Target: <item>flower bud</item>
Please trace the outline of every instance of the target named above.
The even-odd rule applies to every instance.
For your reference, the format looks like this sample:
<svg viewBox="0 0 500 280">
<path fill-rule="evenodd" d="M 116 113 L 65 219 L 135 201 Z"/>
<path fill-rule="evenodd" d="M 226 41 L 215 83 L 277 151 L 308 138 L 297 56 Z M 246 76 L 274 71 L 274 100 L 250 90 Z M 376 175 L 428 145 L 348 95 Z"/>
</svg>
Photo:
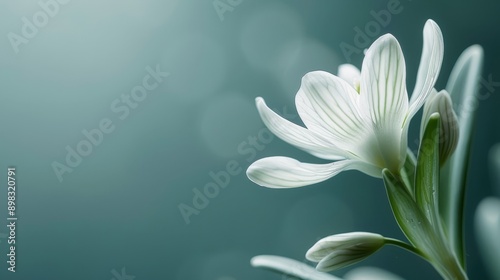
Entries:
<svg viewBox="0 0 500 280">
<path fill-rule="evenodd" d="M 379 249 L 384 246 L 385 242 L 384 237 L 378 234 L 363 232 L 353 232 L 349 233 L 339 234 L 326 237 L 320 240 L 306 252 L 306 258 L 311 261 L 319 262 L 316 269 L 322 271 L 330 271 L 339 269 L 360 261 L 364 259 L 375 252 Z"/>
<path fill-rule="evenodd" d="M 422 137 L 426 125 L 430 117 L 433 113 L 439 113 L 441 121 L 440 124 L 439 147 L 439 159 L 441 167 L 453 153 L 458 143 L 459 135 L 459 126 L 458 119 L 453 109 L 451 98 L 446 90 L 442 90 L 438 92 L 433 88 L 433 92 L 425 104 L 424 107 L 421 125 L 420 134 Z"/>
</svg>

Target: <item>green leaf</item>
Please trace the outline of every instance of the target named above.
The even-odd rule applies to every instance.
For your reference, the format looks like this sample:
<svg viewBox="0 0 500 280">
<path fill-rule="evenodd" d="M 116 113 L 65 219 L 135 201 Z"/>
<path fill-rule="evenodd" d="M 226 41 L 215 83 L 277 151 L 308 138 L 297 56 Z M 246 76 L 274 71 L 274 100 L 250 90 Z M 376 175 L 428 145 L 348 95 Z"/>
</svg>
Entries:
<svg viewBox="0 0 500 280">
<path fill-rule="evenodd" d="M 422 252 L 421 256 L 427 259 L 445 279 L 468 279 L 455 258 L 448 250 L 441 235 L 438 235 L 418 206 L 406 189 L 403 182 L 399 177 L 395 177 L 388 169 L 384 169 L 382 173 L 386 188 L 387 193 L 392 210 L 398 224 L 401 229 L 413 246 Z"/>
<path fill-rule="evenodd" d="M 399 226 L 407 238 L 415 247 L 419 249 L 429 258 L 433 254 L 433 245 L 438 240 L 433 240 L 434 231 L 426 217 L 406 189 L 401 179 L 397 178 L 385 168 L 382 173 L 389 201 L 395 218 Z"/>
<path fill-rule="evenodd" d="M 439 170 L 439 139 L 440 117 L 439 113 L 435 113 L 430 116 L 424 131 L 419 150 L 416 170 L 415 185 L 415 197 L 417 204 L 429 221 L 431 225 L 437 232 L 441 232 L 441 224 L 438 209 Z"/>
<path fill-rule="evenodd" d="M 439 193 L 439 209 L 445 225 L 445 228 L 449 236 L 449 243 L 459 257 L 463 266 L 465 266 L 463 226 L 463 215 L 468 162 L 470 150 L 472 131 L 478 99 L 477 95 L 478 89 L 478 84 L 483 63 L 483 51 L 481 47 L 477 45 L 473 45 L 465 50 L 458 59 L 451 73 L 446 88 L 450 95 L 453 101 L 455 110 L 458 116 L 460 128 L 460 134 L 458 143 L 454 155 L 448 160 L 441 172 L 441 181 Z"/>
<path fill-rule="evenodd" d="M 406 159 L 401 171 L 401 176 L 409 193 L 410 193 L 413 198 L 415 194 L 415 185 L 416 159 L 413 153 L 409 148 L 407 151 Z"/>
</svg>

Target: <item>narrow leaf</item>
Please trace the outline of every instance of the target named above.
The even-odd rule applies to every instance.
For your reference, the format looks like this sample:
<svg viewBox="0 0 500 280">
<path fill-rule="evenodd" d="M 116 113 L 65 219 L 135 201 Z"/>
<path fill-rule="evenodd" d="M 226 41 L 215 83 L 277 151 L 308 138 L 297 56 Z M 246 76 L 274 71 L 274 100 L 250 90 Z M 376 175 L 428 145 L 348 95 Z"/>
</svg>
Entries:
<svg viewBox="0 0 500 280">
<path fill-rule="evenodd" d="M 450 238 L 450 245 L 454 250 L 461 260 L 462 266 L 465 266 L 463 227 L 463 216 L 465 193 L 465 188 L 473 124 L 478 104 L 478 83 L 480 78 L 483 62 L 483 51 L 481 47 L 477 45 L 473 45 L 465 50 L 458 59 L 450 75 L 446 89 L 450 94 L 454 104 L 455 112 L 457 112 L 460 128 L 460 137 L 454 154 L 445 165 L 441 175 L 440 194 L 439 192 L 440 213 L 444 221 L 446 230 Z"/>
<path fill-rule="evenodd" d="M 433 257 L 435 248 L 433 248 L 435 243 L 439 243 L 439 240 L 433 240 L 435 235 L 434 231 L 429 222 L 409 193 L 407 191 L 401 179 L 397 178 L 386 169 L 384 169 L 382 173 L 386 188 L 386 190 L 394 216 L 399 226 L 408 239 L 415 247 L 420 249 L 427 257 Z"/>
<path fill-rule="evenodd" d="M 417 162 L 415 184 L 415 196 L 417 204 L 429 221 L 431 225 L 438 232 L 440 232 L 440 220 L 438 212 L 438 195 L 439 173 L 439 143 L 440 139 L 439 135 L 440 117 L 438 113 L 435 113 L 430 116 L 424 131 L 420 146 Z"/>
<path fill-rule="evenodd" d="M 411 196 L 406 190 L 401 179 L 394 176 L 388 169 L 384 169 L 382 173 L 391 207 L 398 224 L 403 232 L 411 243 L 422 252 L 422 257 L 426 258 L 439 272 L 444 279 L 466 279 L 465 273 L 448 250 L 441 237 L 436 232 Z"/>
</svg>

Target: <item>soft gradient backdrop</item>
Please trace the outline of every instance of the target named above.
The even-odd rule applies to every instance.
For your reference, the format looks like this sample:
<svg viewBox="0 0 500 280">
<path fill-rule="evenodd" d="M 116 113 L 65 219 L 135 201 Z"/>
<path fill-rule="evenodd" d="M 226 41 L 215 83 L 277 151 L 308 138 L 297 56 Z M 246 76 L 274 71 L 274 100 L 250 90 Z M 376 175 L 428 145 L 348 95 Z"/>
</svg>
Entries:
<svg viewBox="0 0 500 280">
<path fill-rule="evenodd" d="M 198 280 L 287 279 L 287 276 L 252 268 L 249 263 L 250 257 L 260 254 L 276 254 L 303 261 L 306 250 L 320 238 L 332 234 L 349 231 L 373 231 L 388 236 L 403 238 L 391 214 L 382 181 L 351 171 L 314 186 L 289 190 L 274 190 L 258 187 L 246 178 L 244 171 L 253 160 L 272 155 L 286 155 L 312 162 L 322 162 L 267 134 L 254 106 L 254 97 L 261 96 L 287 118 L 300 123 L 293 103 L 302 75 L 313 70 L 324 70 L 335 73 L 339 64 L 350 62 L 359 66 L 363 58 L 361 45 L 355 39 L 357 28 L 364 29 L 374 18 L 373 14 L 398 3 L 398 13 L 368 36 L 369 42 L 388 31 L 397 37 L 405 54 L 409 92 L 413 87 L 421 51 L 423 25 L 430 17 L 442 27 L 445 43 L 445 57 L 437 88 L 443 88 L 454 63 L 463 50 L 473 44 L 481 44 L 485 50 L 484 80 L 500 81 L 500 16 L 500 3 L 495 1 L 442 1 L 380 0 L 376 1 L 308 0 L 279 1 L 223 0 L 183 1 L 179 0 L 65 1 L 34 0 L 0 1 L 0 198 L 0 279 L 64 279 L 77 280 L 100 279 L 163 279 Z M 473 213 L 480 199 L 493 193 L 487 161 L 489 148 L 500 139 L 498 86 L 480 88 L 484 97 L 478 103 L 466 205 L 467 260 L 471 279 L 487 279 L 473 234 Z M 360 264 L 387 269 L 407 279 L 440 279 L 431 266 L 414 255 L 388 246 Z M 6 172 L 8 165 L 17 167 L 17 273 L 7 272 Z M 206 201 L 203 209 L 185 219 L 179 209 L 183 204 L 192 207 L 195 194 L 214 179 L 210 176 L 228 168 L 233 172 L 226 186 Z M 53 165 L 66 164 L 68 150 L 76 150 L 79 144 L 86 154 L 58 178 Z M 83 133 L 100 127 L 102 121 L 112 127 L 89 150 Z M 142 93 L 140 102 L 126 101 L 133 90 L 137 95 L 145 79 L 156 86 Z M 410 143 L 415 149 L 419 122 L 412 124 Z M 347 56 L 342 50 L 343 43 L 355 46 L 359 52 Z M 156 69 L 168 75 L 147 77 Z M 350 268 L 334 273 L 342 277 Z"/>
</svg>

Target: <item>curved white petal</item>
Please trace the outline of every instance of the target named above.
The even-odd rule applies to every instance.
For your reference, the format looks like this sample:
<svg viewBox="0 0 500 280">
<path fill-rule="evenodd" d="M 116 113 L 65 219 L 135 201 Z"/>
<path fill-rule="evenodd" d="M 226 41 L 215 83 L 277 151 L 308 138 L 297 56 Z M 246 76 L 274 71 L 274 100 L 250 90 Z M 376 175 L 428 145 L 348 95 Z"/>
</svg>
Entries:
<svg viewBox="0 0 500 280">
<path fill-rule="evenodd" d="M 381 177 L 381 173 L 380 169 L 358 161 L 352 160 L 343 160 L 331 163 L 323 164 L 302 163 L 292 158 L 276 156 L 261 159 L 251 164 L 247 170 L 247 175 L 250 180 L 261 186 L 272 188 L 292 188 L 306 186 L 324 181 L 332 177 L 345 170 L 357 169 L 372 176 L 376 176 Z"/>
<path fill-rule="evenodd" d="M 247 176 L 255 183 L 264 187 L 277 188 L 289 188 L 300 187 L 313 184 L 324 181 L 334 176 L 348 167 L 352 164 L 352 161 L 344 160 L 326 164 L 313 164 L 300 162 L 292 158 L 276 156 L 278 157 L 270 157 L 261 159 L 253 163 L 247 170 Z"/>
<path fill-rule="evenodd" d="M 407 124 L 409 121 L 422 106 L 429 95 L 431 93 L 440 71 L 442 63 L 444 51 L 444 45 L 441 31 L 438 25 L 433 20 L 427 20 L 427 21 L 424 27 L 423 36 L 423 49 L 417 75 L 416 83 L 410 102 L 407 120 Z"/>
<path fill-rule="evenodd" d="M 436 89 L 434 88 L 433 87 L 431 94 L 428 98 L 424 104 L 420 127 L 420 134 L 419 134 L 421 138 L 423 137 L 423 133 L 425 129 L 425 127 L 431 114 L 435 113 L 437 111 L 435 110 L 431 110 L 431 104 L 433 104 L 433 100 L 437 98 L 438 97 L 438 93 Z"/>
<path fill-rule="evenodd" d="M 297 110 L 302 120 L 308 129 L 329 138 L 338 147 L 351 152 L 357 147 L 356 140 L 369 132 L 365 123 L 358 110 L 359 95 L 352 86 L 345 81 L 329 73 L 322 71 L 315 71 L 307 74 L 303 77 L 301 87 L 296 96 L 296 102 Z"/>
<path fill-rule="evenodd" d="M 322 272 L 317 271 L 317 270 L 301 262 L 291 259 L 283 257 L 270 255 L 259 255 L 261 256 L 256 256 L 251 259 L 251 265 L 255 267 L 261 267 L 274 270 L 280 272 L 284 273 L 288 275 L 298 277 L 302 279 L 315 280 L 341 280 L 341 278 L 336 277 L 332 275 Z"/>
<path fill-rule="evenodd" d="M 398 42 L 392 35 L 388 34 L 382 36 L 374 42 L 366 53 L 361 72 L 360 104 L 364 114 L 371 119 L 374 132 L 365 142 L 364 149 L 359 151 L 361 157 L 368 159 L 374 164 L 397 172 L 404 162 L 406 151 L 406 133 L 403 125 L 408 106 L 408 99 L 406 91 L 406 74 L 404 57 Z"/>
<path fill-rule="evenodd" d="M 270 109 L 262 98 L 258 97 L 256 100 L 256 105 L 263 122 L 270 131 L 283 140 L 318 157 L 325 159 L 333 160 L 344 159 L 344 151 L 334 146 L 331 142 L 301 126 L 295 124 L 283 118 Z"/>
<path fill-rule="evenodd" d="M 338 67 L 338 77 L 344 80 L 349 84 L 352 86 L 359 92 L 360 81 L 361 77 L 361 73 L 359 69 L 355 66 L 351 64 L 343 64 Z"/>
<path fill-rule="evenodd" d="M 361 87 L 360 95 L 363 112 L 369 116 L 377 128 L 384 127 L 392 127 L 401 125 L 408 107 L 408 99 L 406 91 L 406 73 L 404 57 L 400 46 L 395 37 L 390 34 L 387 34 L 382 36 L 373 43 L 368 50 L 364 59 L 361 72 Z"/>
</svg>

